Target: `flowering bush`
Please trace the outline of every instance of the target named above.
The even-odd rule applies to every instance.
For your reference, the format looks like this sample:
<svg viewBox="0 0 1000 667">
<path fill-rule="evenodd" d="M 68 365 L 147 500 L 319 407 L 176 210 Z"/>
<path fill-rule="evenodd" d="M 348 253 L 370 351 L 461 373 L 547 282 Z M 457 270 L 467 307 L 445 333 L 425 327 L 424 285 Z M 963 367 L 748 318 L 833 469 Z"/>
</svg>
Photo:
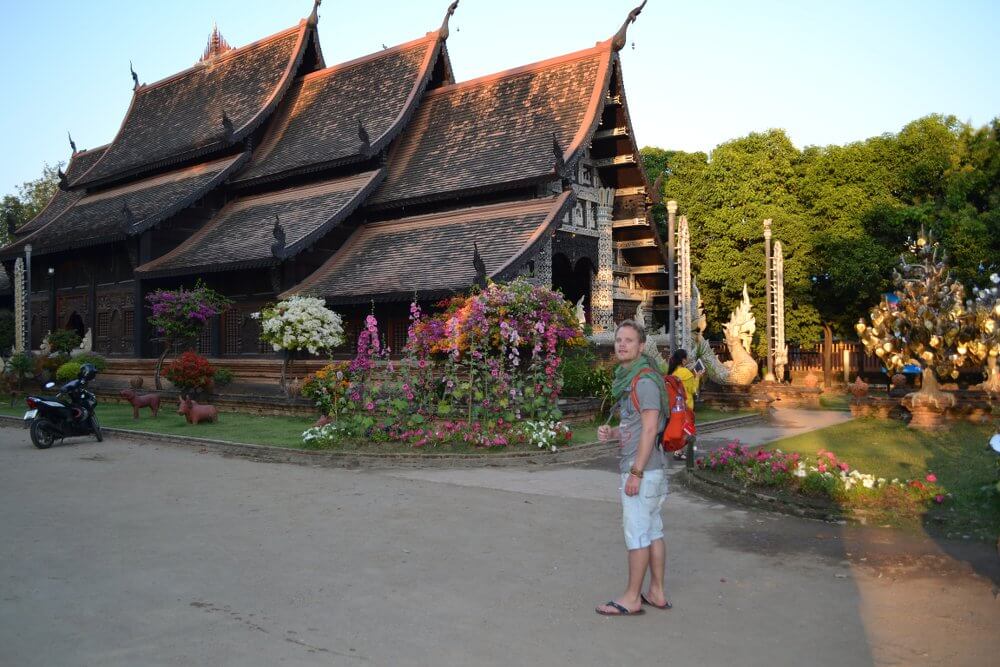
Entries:
<svg viewBox="0 0 1000 667">
<path fill-rule="evenodd" d="M 572 437 L 572 433 L 568 425 L 563 422 L 553 421 L 525 421 L 520 426 L 527 439 L 529 444 L 541 448 L 548 448 L 553 451 L 557 451 L 557 445 L 568 443 Z"/>
<path fill-rule="evenodd" d="M 261 339 L 271 344 L 274 351 L 287 350 L 306 350 L 313 355 L 337 347 L 344 342 L 341 316 L 325 307 L 324 299 L 314 297 L 294 296 L 261 311 L 258 315 L 262 323 Z"/>
<path fill-rule="evenodd" d="M 177 290 L 168 290 L 158 289 L 147 295 L 146 300 L 152 311 L 148 323 L 170 348 L 174 343 L 191 344 L 198 339 L 205 324 L 213 317 L 218 315 L 231 303 L 229 299 L 209 288 L 199 281 L 193 290 L 187 290 L 182 287 Z"/>
<path fill-rule="evenodd" d="M 165 377 L 185 396 L 195 392 L 206 391 L 210 388 L 216 369 L 203 357 L 192 351 L 187 351 L 166 367 Z"/>
<path fill-rule="evenodd" d="M 348 362 L 336 362 L 328 365 L 306 379 L 300 391 L 301 396 L 314 402 L 323 414 L 331 416 L 340 413 L 342 406 L 342 401 L 349 385 Z"/>
<path fill-rule="evenodd" d="M 922 479 L 906 480 L 881 478 L 852 468 L 832 452 L 820 450 L 814 462 L 802 458 L 799 454 L 762 450 L 751 451 L 737 441 L 732 441 L 724 448 L 711 451 L 708 456 L 697 458 L 696 465 L 699 469 L 727 474 L 745 486 L 777 487 L 808 496 L 819 497 L 850 505 L 882 504 L 900 509 L 932 501 L 939 504 L 946 500 L 948 494 L 937 483 L 937 477 L 931 472 Z"/>
</svg>

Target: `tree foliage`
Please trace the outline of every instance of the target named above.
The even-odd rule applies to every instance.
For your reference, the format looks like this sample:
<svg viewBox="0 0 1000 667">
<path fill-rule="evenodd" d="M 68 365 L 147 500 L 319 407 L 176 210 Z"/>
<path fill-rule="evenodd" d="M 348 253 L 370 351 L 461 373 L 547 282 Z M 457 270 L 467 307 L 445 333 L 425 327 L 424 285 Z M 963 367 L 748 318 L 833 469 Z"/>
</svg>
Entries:
<svg viewBox="0 0 1000 667">
<path fill-rule="evenodd" d="M 650 178 L 664 174 L 664 198 L 677 200 L 692 229 L 692 262 L 709 318 L 709 333 L 718 334 L 733 304 L 739 299 L 743 281 L 747 280 L 758 321 L 764 321 L 764 272 L 762 220 L 772 217 L 775 240 L 781 240 L 785 250 L 786 327 L 788 340 L 810 344 L 818 340 L 822 323 L 829 323 L 840 336 L 853 336 L 853 324 L 889 289 L 899 247 L 924 227 L 936 236 L 947 253 L 953 275 L 968 287 L 983 283 L 990 274 L 1000 269 L 1000 118 L 976 129 L 952 116 L 932 115 L 911 122 L 897 132 L 841 146 L 795 148 L 782 129 L 753 134 L 719 145 L 710 155 L 646 147 L 641 151 Z"/>
<path fill-rule="evenodd" d="M 58 172 L 65 164 L 60 162 L 53 166 L 44 163 L 40 178 L 22 183 L 17 189 L 17 194 L 9 194 L 0 199 L 0 240 L 4 244 L 8 243 L 6 221 L 10 215 L 16 229 L 29 221 L 42 211 L 55 194 L 59 183 Z"/>
</svg>

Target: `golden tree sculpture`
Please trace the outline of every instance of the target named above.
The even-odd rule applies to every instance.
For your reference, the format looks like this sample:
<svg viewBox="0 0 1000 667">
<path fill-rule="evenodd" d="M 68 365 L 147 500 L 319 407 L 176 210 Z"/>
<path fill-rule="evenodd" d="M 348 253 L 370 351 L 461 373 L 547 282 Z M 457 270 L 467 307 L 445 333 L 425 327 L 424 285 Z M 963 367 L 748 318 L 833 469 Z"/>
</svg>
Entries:
<svg viewBox="0 0 1000 667">
<path fill-rule="evenodd" d="M 870 324 L 861 318 L 857 324 L 856 329 L 866 349 L 881 359 L 890 375 L 911 364 L 930 370 L 940 379 L 957 379 L 962 368 L 978 366 L 982 363 L 980 329 L 977 325 L 977 309 L 971 300 L 967 302 L 964 285 L 950 275 L 945 254 L 931 235 L 921 230 L 919 237 L 908 242 L 908 252 L 901 255 L 899 267 L 893 272 L 896 300 L 885 298 L 869 312 Z"/>
</svg>

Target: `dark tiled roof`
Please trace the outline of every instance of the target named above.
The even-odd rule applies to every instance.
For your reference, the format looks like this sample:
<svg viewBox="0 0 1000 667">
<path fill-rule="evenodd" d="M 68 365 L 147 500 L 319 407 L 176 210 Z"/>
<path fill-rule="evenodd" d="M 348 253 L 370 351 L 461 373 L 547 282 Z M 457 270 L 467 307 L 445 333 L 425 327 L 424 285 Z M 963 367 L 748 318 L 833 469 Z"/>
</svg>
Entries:
<svg viewBox="0 0 1000 667">
<path fill-rule="evenodd" d="M 441 42 L 436 31 L 421 39 L 304 76 L 295 83 L 286 96 L 267 135 L 246 169 L 237 177 L 237 181 L 257 181 L 365 158 L 379 151 L 395 137 L 415 108 L 430 77 Z M 371 144 L 366 152 L 359 131 L 360 120 Z"/>
<path fill-rule="evenodd" d="M 21 252 L 25 243 L 31 243 L 37 255 L 73 247 L 77 248 L 118 240 L 138 234 L 190 205 L 222 181 L 245 161 L 247 155 L 241 154 L 168 173 L 83 197 L 70 209 L 47 225 L 2 250 L 0 256 L 12 256 Z M 125 209 L 126 204 L 131 216 L 131 225 L 127 224 Z"/>
<path fill-rule="evenodd" d="M 316 272 L 282 297 L 297 293 L 322 295 L 333 303 L 365 302 L 372 297 L 379 300 L 410 299 L 415 291 L 423 298 L 432 298 L 469 287 L 475 280 L 473 257 L 475 241 L 486 267 L 488 276 L 495 278 L 511 277 L 522 264 L 530 258 L 544 238 L 574 202 L 573 192 L 568 191 L 555 197 L 491 205 L 388 221 L 365 224 Z"/>
<path fill-rule="evenodd" d="M 68 191 L 57 189 L 53 197 L 46 206 L 37 216 L 17 230 L 17 235 L 21 236 L 32 233 L 53 220 L 77 202 L 84 194 L 82 190 Z M 102 146 L 97 148 L 79 152 L 73 155 L 66 172 L 67 178 L 71 180 L 90 169 L 103 154 L 107 146 Z"/>
<path fill-rule="evenodd" d="M 381 208 L 507 187 L 555 175 L 554 134 L 566 163 L 574 160 L 595 129 L 603 103 L 612 57 L 609 41 L 588 50 L 428 92 L 390 157 L 386 181 L 370 202 Z"/>
<path fill-rule="evenodd" d="M 91 170 L 70 182 L 74 186 L 91 186 L 123 179 L 165 164 L 176 163 L 239 141 L 256 127 L 276 106 L 290 83 L 312 29 L 303 21 L 296 27 L 206 61 L 166 79 L 137 89 L 128 112 L 116 137 L 104 155 Z M 228 136 L 223 123 L 223 112 L 232 124 L 232 134 Z"/>
<path fill-rule="evenodd" d="M 240 199 L 229 204 L 200 230 L 171 252 L 138 268 L 135 273 L 151 276 L 175 275 L 235 269 L 277 263 L 270 246 L 274 243 L 273 230 L 276 214 L 286 235 L 282 259 L 295 254 L 317 240 L 350 215 L 380 181 L 383 173 L 380 169 L 318 184 Z"/>
</svg>

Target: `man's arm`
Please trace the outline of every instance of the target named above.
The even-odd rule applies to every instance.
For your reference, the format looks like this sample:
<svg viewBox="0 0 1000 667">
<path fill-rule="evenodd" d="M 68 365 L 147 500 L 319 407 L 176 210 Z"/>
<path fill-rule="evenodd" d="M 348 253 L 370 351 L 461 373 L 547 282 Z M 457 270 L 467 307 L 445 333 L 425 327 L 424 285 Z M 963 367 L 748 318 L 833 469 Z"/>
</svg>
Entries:
<svg viewBox="0 0 1000 667">
<path fill-rule="evenodd" d="M 655 442 L 659 417 L 659 409 L 644 409 L 641 414 L 642 429 L 634 465 L 634 470 L 643 471 L 651 455 Z M 640 477 L 630 474 L 626 482 L 625 489 L 626 495 L 631 496 L 638 494 L 640 485 Z"/>
</svg>

